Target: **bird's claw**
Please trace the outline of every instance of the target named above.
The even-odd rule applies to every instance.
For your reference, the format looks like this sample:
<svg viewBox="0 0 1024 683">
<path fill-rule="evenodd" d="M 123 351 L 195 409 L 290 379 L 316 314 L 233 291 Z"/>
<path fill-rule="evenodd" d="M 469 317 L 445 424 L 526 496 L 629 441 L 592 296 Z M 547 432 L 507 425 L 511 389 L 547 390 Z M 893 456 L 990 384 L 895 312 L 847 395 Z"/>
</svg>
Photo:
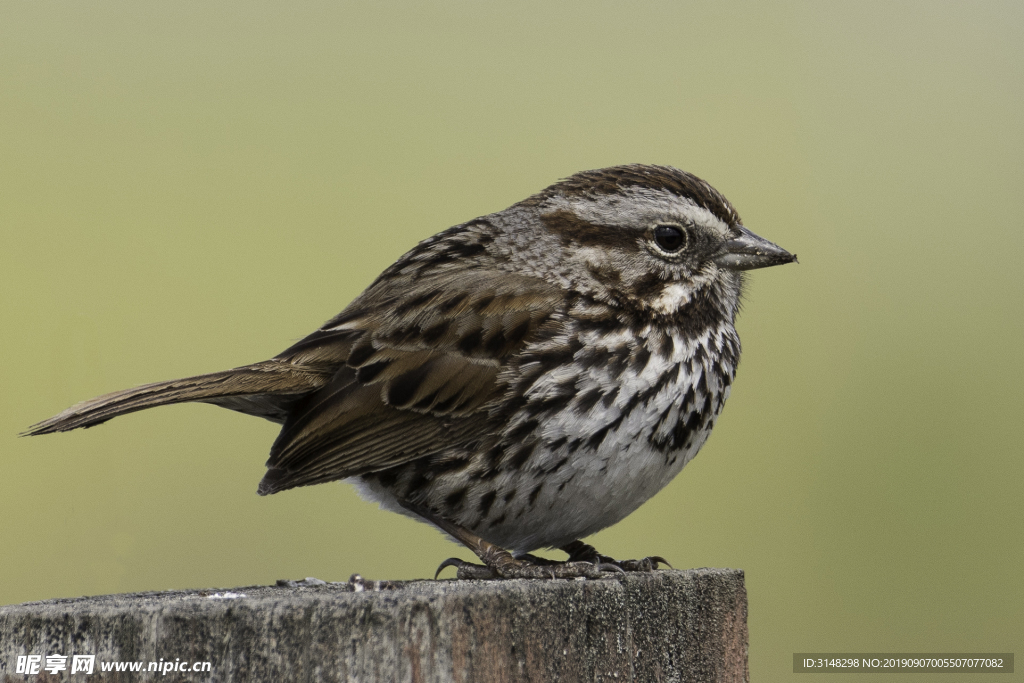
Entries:
<svg viewBox="0 0 1024 683">
<path fill-rule="evenodd" d="M 491 566 L 472 564 L 456 558 L 450 558 L 441 563 L 435 575 L 435 580 L 442 570 L 448 567 L 455 567 L 457 571 L 457 578 L 461 580 L 528 579 L 570 579 L 581 578 L 596 579 L 601 578 L 607 572 L 623 572 L 621 568 L 609 565 L 595 564 L 587 562 L 560 562 L 536 563 L 509 555 L 507 559 L 501 558 Z"/>
<path fill-rule="evenodd" d="M 435 581 L 442 570 L 448 567 L 456 567 L 458 579 L 468 580 L 519 579 L 575 579 L 579 578 L 596 579 L 605 577 L 609 573 L 625 575 L 629 572 L 653 572 L 661 564 L 672 566 L 661 556 L 652 556 L 637 560 L 618 561 L 597 552 L 595 548 L 578 540 L 560 548 L 569 555 L 567 560 L 561 562 L 529 554 L 514 556 L 507 550 L 478 539 L 474 550 L 483 563 L 482 565 L 472 564 L 453 557 L 442 562 L 435 573 Z"/>
<path fill-rule="evenodd" d="M 594 547 L 580 541 L 575 541 L 561 548 L 569 555 L 569 562 L 581 561 L 590 563 L 600 567 L 606 571 L 612 571 L 609 567 L 613 567 L 619 572 L 650 572 L 658 569 L 659 565 L 664 565 L 672 568 L 671 564 L 661 556 L 651 556 L 636 560 L 617 560 L 599 553 Z"/>
<path fill-rule="evenodd" d="M 436 580 L 442 570 L 448 567 L 455 567 L 457 570 L 457 578 L 461 580 L 471 579 L 484 580 L 496 579 L 501 577 L 491 568 L 486 566 L 471 564 L 460 559 L 452 557 L 447 559 L 439 565 L 435 573 L 434 579 Z"/>
<path fill-rule="evenodd" d="M 641 572 L 650 572 L 658 569 L 659 565 L 665 565 L 672 569 L 672 565 L 666 561 L 663 557 L 657 556 L 651 556 L 636 560 L 611 561 L 626 571 Z"/>
</svg>

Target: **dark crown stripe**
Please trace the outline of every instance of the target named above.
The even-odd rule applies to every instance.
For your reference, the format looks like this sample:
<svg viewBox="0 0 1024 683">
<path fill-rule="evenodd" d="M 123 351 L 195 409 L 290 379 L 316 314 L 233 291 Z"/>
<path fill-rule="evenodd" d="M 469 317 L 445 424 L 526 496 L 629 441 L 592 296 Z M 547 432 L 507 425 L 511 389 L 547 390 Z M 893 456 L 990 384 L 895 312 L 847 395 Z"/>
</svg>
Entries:
<svg viewBox="0 0 1024 683">
<path fill-rule="evenodd" d="M 740 218 L 731 203 L 708 183 L 693 175 L 672 167 L 636 164 L 632 164 L 580 172 L 560 181 L 524 201 L 523 203 L 540 203 L 556 195 L 571 197 L 592 197 L 614 194 L 628 188 L 643 188 L 658 191 L 666 191 L 691 200 L 697 205 L 703 207 L 728 224 L 740 223 Z"/>
</svg>

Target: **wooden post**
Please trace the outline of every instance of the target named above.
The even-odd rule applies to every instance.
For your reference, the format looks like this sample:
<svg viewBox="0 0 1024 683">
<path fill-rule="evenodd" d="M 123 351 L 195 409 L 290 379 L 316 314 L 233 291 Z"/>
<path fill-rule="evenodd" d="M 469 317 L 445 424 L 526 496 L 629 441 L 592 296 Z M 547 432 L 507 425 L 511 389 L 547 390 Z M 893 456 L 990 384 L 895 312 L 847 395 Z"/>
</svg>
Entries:
<svg viewBox="0 0 1024 683">
<path fill-rule="evenodd" d="M 0 607 L 0 681 L 246 681 L 351 681 L 398 682 L 747 681 L 747 605 L 742 570 L 701 569 L 634 574 L 599 580 L 369 582 L 354 577 L 349 583 L 304 582 L 223 590 L 179 591 L 54 600 Z M 41 668 L 49 655 L 67 656 L 66 671 L 27 676 L 17 672 L 18 659 L 29 667 L 28 655 L 41 655 Z M 152 662 L 169 673 L 118 673 L 101 669 L 114 663 L 139 662 L 145 672 Z M 70 674 L 73 655 L 95 655 L 92 675 Z M 207 663 L 209 671 L 181 671 L 184 666 Z"/>
</svg>

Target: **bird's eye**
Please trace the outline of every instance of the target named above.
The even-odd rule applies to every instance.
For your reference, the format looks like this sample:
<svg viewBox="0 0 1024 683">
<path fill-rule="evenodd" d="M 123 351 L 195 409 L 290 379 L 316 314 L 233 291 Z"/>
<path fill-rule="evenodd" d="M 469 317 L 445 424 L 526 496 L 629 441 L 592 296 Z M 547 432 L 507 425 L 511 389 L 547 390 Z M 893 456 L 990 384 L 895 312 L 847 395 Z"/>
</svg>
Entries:
<svg viewBox="0 0 1024 683">
<path fill-rule="evenodd" d="M 672 225 L 658 225 L 654 228 L 653 235 L 654 239 L 658 247 L 667 252 L 673 253 L 678 251 L 684 247 L 686 243 L 686 234 L 683 229 L 678 226 Z"/>
</svg>

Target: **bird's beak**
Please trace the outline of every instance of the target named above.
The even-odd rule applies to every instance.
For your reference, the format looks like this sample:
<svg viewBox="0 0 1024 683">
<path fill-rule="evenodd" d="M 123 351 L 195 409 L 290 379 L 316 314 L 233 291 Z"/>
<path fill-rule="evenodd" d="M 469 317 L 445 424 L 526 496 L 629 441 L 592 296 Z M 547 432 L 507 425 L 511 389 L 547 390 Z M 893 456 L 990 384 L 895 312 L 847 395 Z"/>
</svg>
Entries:
<svg viewBox="0 0 1024 683">
<path fill-rule="evenodd" d="M 753 233 L 741 225 L 737 225 L 741 235 L 723 243 L 721 252 L 714 260 L 717 265 L 732 270 L 738 271 L 754 269 L 778 265 L 797 261 L 796 255 L 792 254 L 773 243 Z"/>
</svg>

